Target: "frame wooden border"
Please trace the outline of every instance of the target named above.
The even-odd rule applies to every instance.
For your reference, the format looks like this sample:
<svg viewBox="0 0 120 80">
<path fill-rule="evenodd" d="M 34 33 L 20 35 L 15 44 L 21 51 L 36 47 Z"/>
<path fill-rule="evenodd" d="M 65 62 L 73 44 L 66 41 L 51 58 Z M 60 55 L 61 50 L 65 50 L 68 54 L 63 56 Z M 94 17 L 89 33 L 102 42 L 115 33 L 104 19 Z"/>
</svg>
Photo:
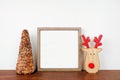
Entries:
<svg viewBox="0 0 120 80">
<path fill-rule="evenodd" d="M 38 27 L 37 30 L 37 54 L 38 52 L 37 59 L 37 70 L 40 71 L 81 71 L 83 67 L 83 57 L 84 59 L 82 52 L 81 47 L 82 49 L 81 42 L 81 36 L 80 38 L 81 32 L 81 28 L 79 27 Z M 45 30 L 78 30 L 78 68 L 40 68 L 40 31 L 44 31 Z"/>
</svg>

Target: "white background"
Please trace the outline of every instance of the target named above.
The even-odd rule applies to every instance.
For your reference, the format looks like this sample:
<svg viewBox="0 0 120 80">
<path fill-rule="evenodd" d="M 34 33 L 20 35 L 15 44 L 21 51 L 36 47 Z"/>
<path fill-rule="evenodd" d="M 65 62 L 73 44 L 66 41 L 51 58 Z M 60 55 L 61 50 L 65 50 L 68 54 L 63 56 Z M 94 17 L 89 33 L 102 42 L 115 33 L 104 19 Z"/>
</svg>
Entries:
<svg viewBox="0 0 120 80">
<path fill-rule="evenodd" d="M 24 28 L 28 29 L 30 34 L 32 46 L 33 48 L 33 54 L 35 54 L 37 50 L 37 27 L 45 27 L 43 26 L 50 27 L 60 27 L 58 26 L 67 27 L 74 27 L 72 26 L 78 27 L 82 27 L 82 31 L 85 35 L 90 36 L 93 40 L 93 36 L 97 36 L 101 33 L 104 36 L 102 40 L 103 46 L 102 45 L 103 51 L 99 54 L 101 63 L 100 68 L 103 69 L 120 69 L 120 0 L 0 0 L 0 69 L 11 69 L 15 70 L 18 54 L 21 35 L 21 33 Z"/>
<path fill-rule="evenodd" d="M 78 65 L 78 30 L 74 31 L 69 30 L 71 31 L 64 30 L 66 31 L 54 30 L 55 31 L 49 30 L 51 31 L 40 31 L 40 45 L 41 43 L 40 48 L 40 67 L 43 68 L 76 68 L 80 67 Z"/>
</svg>

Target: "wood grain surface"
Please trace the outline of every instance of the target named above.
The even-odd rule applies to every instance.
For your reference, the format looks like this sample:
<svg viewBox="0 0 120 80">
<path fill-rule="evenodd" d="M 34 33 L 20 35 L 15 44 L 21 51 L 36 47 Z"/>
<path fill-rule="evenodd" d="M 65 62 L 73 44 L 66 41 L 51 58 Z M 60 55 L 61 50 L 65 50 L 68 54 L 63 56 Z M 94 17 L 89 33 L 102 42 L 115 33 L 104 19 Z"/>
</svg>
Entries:
<svg viewBox="0 0 120 80">
<path fill-rule="evenodd" d="M 17 75 L 15 70 L 0 70 L 0 80 L 120 80 L 120 70 L 102 70 L 95 74 L 90 74 L 84 71 L 81 71 L 77 72 L 79 71 L 74 72 L 76 71 L 67 72 L 61 71 L 62 72 L 49 71 L 43 72 L 45 71 L 41 72 L 43 71 L 36 72 L 32 74 L 28 75 Z"/>
</svg>

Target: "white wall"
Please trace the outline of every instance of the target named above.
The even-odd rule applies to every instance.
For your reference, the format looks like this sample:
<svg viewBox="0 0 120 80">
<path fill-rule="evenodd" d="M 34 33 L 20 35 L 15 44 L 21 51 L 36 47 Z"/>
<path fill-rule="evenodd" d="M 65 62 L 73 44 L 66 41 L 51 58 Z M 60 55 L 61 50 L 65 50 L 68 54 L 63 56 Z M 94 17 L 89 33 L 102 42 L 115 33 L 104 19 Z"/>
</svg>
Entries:
<svg viewBox="0 0 120 80">
<path fill-rule="evenodd" d="M 36 38 L 37 40 L 37 27 L 42 27 L 46 26 L 53 27 L 60 27 L 58 26 L 67 27 L 77 27 L 81 26 L 82 28 L 82 33 L 93 38 L 93 36 L 98 36 L 101 32 L 104 36 L 102 40 L 103 44 L 102 49 L 103 47 L 103 51 L 99 54 L 101 63 L 101 69 L 120 69 L 120 27 L 120 0 L 0 0 L 0 69 L 15 69 L 19 50 L 20 39 L 21 37 L 21 33 L 24 28 L 28 29 L 30 33 L 31 41 L 34 53 L 36 53 L 37 43 Z"/>
</svg>

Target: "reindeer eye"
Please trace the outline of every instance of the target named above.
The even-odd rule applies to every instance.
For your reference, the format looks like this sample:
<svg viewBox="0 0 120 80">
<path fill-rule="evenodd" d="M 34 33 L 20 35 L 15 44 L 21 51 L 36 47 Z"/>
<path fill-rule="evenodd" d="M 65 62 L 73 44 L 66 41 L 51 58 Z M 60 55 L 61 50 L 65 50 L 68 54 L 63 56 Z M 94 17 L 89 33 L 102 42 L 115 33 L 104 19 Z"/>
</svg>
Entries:
<svg viewBox="0 0 120 80">
<path fill-rule="evenodd" d="M 92 55 L 92 53 L 89 54 Z"/>
<path fill-rule="evenodd" d="M 92 54 L 95 55 L 95 53 Z"/>
</svg>

